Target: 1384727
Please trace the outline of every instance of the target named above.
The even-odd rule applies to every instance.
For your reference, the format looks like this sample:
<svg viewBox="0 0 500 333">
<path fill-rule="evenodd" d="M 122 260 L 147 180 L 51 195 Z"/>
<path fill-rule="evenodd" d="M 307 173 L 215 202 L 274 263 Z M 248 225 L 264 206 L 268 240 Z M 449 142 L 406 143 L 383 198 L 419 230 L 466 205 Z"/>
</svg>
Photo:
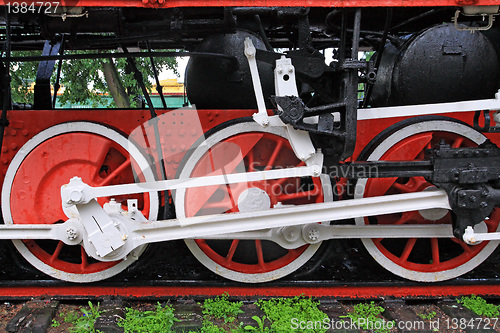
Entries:
<svg viewBox="0 0 500 333">
<path fill-rule="evenodd" d="M 5 3 L 8 14 L 18 14 L 35 13 L 52 14 L 56 13 L 57 9 L 60 4 L 59 2 L 45 2 L 42 1 L 38 2 L 7 2 Z"/>
</svg>

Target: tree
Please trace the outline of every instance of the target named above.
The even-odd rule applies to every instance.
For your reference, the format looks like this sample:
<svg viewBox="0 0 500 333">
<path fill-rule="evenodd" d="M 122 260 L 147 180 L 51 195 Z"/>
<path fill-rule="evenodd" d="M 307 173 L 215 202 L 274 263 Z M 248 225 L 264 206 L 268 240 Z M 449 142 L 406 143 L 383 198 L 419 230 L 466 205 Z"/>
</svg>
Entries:
<svg viewBox="0 0 500 333">
<path fill-rule="evenodd" d="M 126 58 L 119 58 L 115 60 L 106 59 L 64 60 L 61 71 L 60 84 L 64 89 L 57 99 L 62 105 L 68 102 L 95 107 L 101 105 L 107 107 L 140 107 L 140 101 L 136 98 L 142 95 L 140 88 L 131 71 L 128 67 Z M 12 100 L 16 103 L 33 103 L 33 94 L 32 85 L 35 80 L 38 66 L 38 62 L 11 62 L 12 90 Z M 149 58 L 135 58 L 136 64 L 143 75 L 145 85 L 149 90 L 152 86 L 153 72 Z M 154 58 L 157 71 L 172 70 L 177 74 L 177 62 L 175 58 Z M 32 56 L 42 54 L 36 51 L 14 51 L 12 56 Z M 72 51 L 64 54 L 79 54 L 86 53 L 86 51 Z M 51 79 L 53 86 L 56 81 L 56 71 L 55 69 Z M 111 95 L 113 100 L 103 97 L 107 94 Z"/>
</svg>

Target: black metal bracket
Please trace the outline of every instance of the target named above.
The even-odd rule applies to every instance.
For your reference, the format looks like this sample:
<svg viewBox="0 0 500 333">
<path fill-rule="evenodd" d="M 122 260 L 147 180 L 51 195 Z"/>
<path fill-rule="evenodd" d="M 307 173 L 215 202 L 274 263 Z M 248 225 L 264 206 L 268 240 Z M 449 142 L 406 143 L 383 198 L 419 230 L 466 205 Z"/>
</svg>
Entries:
<svg viewBox="0 0 500 333">
<path fill-rule="evenodd" d="M 473 125 L 476 130 L 487 133 L 499 133 L 500 131 L 500 127 L 493 126 L 489 125 L 491 124 L 490 110 L 481 110 L 475 112 L 473 120 Z M 479 122 L 482 115 L 484 125 L 480 127 Z"/>
<path fill-rule="evenodd" d="M 290 124 L 295 128 L 307 131 L 311 133 L 333 136 L 340 138 L 345 138 L 345 132 L 335 125 L 334 118 L 331 112 L 345 112 L 346 103 L 341 102 L 312 108 L 308 108 L 299 97 L 293 96 L 272 96 L 271 100 L 276 107 L 280 107 L 275 112 L 285 124 Z M 320 115 L 318 122 L 316 124 L 303 122 L 305 118 Z"/>
<path fill-rule="evenodd" d="M 52 101 L 50 80 L 55 66 L 55 60 L 47 60 L 39 62 L 34 91 L 34 109 L 40 110 L 53 108 Z M 55 41 L 46 41 L 42 52 L 42 56 L 54 56 L 60 54 L 62 49 L 62 38 Z"/>
<path fill-rule="evenodd" d="M 469 147 L 453 148 L 443 143 L 434 149 L 428 151 L 429 158 L 433 166 L 433 173 L 429 180 L 447 192 L 450 205 L 455 216 L 453 224 L 454 235 L 461 240 L 467 226 L 473 226 L 485 220 L 491 213 L 495 207 L 500 205 L 500 190 L 496 188 L 500 183 L 500 149 L 488 140 L 477 147 Z"/>
</svg>

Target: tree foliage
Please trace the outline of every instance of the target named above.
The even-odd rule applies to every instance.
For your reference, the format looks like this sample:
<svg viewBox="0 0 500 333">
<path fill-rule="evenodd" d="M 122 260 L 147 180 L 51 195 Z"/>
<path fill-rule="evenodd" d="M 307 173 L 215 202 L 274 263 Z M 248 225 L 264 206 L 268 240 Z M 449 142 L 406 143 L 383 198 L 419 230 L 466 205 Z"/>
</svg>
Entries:
<svg viewBox="0 0 500 333">
<path fill-rule="evenodd" d="M 61 94 L 57 98 L 60 104 L 73 103 L 95 107 L 101 105 L 107 107 L 116 107 L 115 102 L 111 99 L 103 97 L 110 93 L 103 72 L 103 65 L 108 59 L 87 59 L 83 60 L 63 60 L 61 75 L 59 83 L 64 88 L 60 90 Z M 12 90 L 12 100 L 16 103 L 33 103 L 33 92 L 32 85 L 35 80 L 39 62 L 11 62 Z M 126 91 L 132 107 L 140 107 L 140 97 L 142 93 L 140 87 L 127 63 L 127 58 L 119 58 L 112 61 L 121 79 L 123 87 Z M 145 84 L 148 89 L 155 83 L 150 58 L 135 58 L 136 65 L 143 75 Z M 165 70 L 173 70 L 177 75 L 177 62 L 175 58 L 154 58 L 156 68 L 159 73 Z M 42 54 L 37 51 L 14 51 L 12 56 L 33 56 Z M 51 78 L 51 84 L 55 85 L 58 62 Z M 64 54 L 79 54 L 86 53 L 86 51 L 71 51 Z"/>
</svg>

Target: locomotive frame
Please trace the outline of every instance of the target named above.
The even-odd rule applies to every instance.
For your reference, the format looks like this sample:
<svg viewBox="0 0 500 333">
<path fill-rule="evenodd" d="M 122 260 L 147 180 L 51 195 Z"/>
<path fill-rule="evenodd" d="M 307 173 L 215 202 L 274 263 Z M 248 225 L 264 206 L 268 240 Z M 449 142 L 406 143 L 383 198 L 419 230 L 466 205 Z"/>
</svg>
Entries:
<svg viewBox="0 0 500 333">
<path fill-rule="evenodd" d="M 494 111 L 500 109 L 497 98 L 366 108 L 369 98 L 358 104 L 358 80 L 365 82 L 368 96 L 374 88 L 386 42 L 394 38 L 385 27 L 367 33 L 361 29 L 362 1 L 315 3 L 317 7 L 336 7 L 325 15 L 317 8 L 274 8 L 281 2 L 265 3 L 265 7 L 245 7 L 232 1 L 227 8 L 211 7 L 211 3 L 185 3 L 144 1 L 109 1 L 108 7 L 142 7 L 146 10 L 134 16 L 131 11 L 107 10 L 94 1 L 66 2 L 62 11 L 48 15 L 5 15 L 6 34 L 3 79 L 2 146 L 3 178 L 1 239 L 10 239 L 25 259 L 47 275 L 74 282 L 91 282 L 115 276 L 140 257 L 147 244 L 184 238 L 191 252 L 210 270 L 232 280 L 256 283 L 277 279 L 291 273 L 308 260 L 325 240 L 359 238 L 379 263 L 398 276 L 417 281 L 438 281 L 457 277 L 475 268 L 493 253 L 500 238 L 498 219 L 499 140 Z M 149 37 L 154 48 L 201 45 L 209 33 L 200 32 L 207 27 L 222 35 L 238 32 L 238 24 L 261 35 L 266 46 L 259 49 L 249 36 L 241 45 L 249 70 L 234 82 L 251 81 L 252 90 L 243 87 L 258 106 L 228 107 L 208 109 L 155 110 L 149 99 L 149 110 L 69 111 L 52 110 L 49 81 L 56 60 L 84 58 L 126 57 L 140 84 L 142 79 L 132 59 L 136 56 L 182 55 L 186 52 L 127 52 L 127 48 Z M 33 110 L 13 110 L 10 104 L 8 62 L 41 60 Z M 222 52 L 189 50 L 194 59 L 215 59 L 233 68 L 243 68 L 239 57 Z M 362 35 L 376 35 L 379 48 L 376 62 L 357 60 Z M 122 54 L 63 55 L 61 46 L 78 49 L 88 44 L 90 49 L 122 47 Z M 498 11 L 496 4 L 482 1 L 462 11 L 468 15 L 487 16 L 493 26 L 493 17 Z M 170 28 L 148 36 L 135 21 L 153 14 L 152 26 L 169 21 Z M 251 242 L 256 258 L 251 264 L 233 260 L 240 243 Z M 274 97 L 267 93 L 258 62 L 274 67 Z M 11 58 L 10 48 L 39 48 L 44 45 L 42 57 Z M 337 48 L 336 60 L 329 67 L 315 49 L 323 43 Z M 411 261 L 413 249 L 423 239 L 430 248 L 418 262 Z M 327 23 L 330 36 L 317 28 L 318 17 L 327 21 L 329 16 L 340 18 L 340 27 Z M 112 17 L 123 21 L 124 27 L 106 22 L 89 30 L 82 24 Z M 408 19 L 402 8 L 402 26 L 435 14 L 432 9 Z M 403 2 L 389 1 L 376 4 L 389 7 L 406 6 Z M 295 193 L 273 192 L 285 183 Z M 272 51 L 273 47 L 296 47 L 282 54 Z M 54 203 L 55 189 L 60 185 L 62 202 Z M 127 35 L 103 36 L 111 28 Z M 418 37 L 420 23 L 408 29 Z M 355 189 L 350 195 L 340 194 L 338 189 Z M 268 22 L 274 17 L 283 20 L 279 26 Z M 445 53 L 458 54 L 455 48 L 446 46 Z M 499 86 L 494 77 L 486 90 Z M 269 114 L 269 100 L 274 104 L 274 115 Z M 69 247 L 68 260 L 60 252 Z M 481 26 L 463 28 L 473 30 L 488 28 Z M 456 245 L 443 246 L 441 239 Z M 428 5 L 423 0 L 411 6 Z M 147 101 L 149 92 L 141 85 Z M 40 42 L 49 35 L 53 41 Z M 350 11 L 335 8 L 356 7 Z M 457 6 L 443 1 L 442 6 Z M 392 9 L 387 9 L 386 24 Z M 495 59 L 488 61 L 495 69 Z"/>
</svg>

